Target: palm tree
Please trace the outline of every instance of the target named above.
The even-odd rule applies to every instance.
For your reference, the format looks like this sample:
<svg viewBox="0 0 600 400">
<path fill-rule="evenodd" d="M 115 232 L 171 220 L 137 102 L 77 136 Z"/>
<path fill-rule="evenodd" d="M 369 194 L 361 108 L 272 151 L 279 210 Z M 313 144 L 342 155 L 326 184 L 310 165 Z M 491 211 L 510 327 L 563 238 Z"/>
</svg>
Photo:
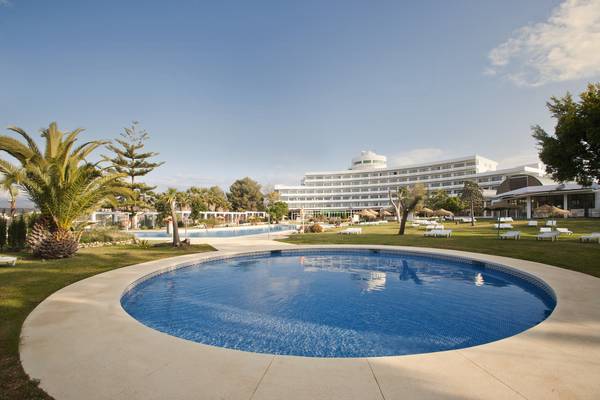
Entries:
<svg viewBox="0 0 600 400">
<path fill-rule="evenodd" d="M 182 210 L 182 219 L 184 223 L 185 235 L 186 239 L 187 237 L 187 227 L 188 221 L 187 217 L 184 217 L 183 211 L 191 206 L 192 200 L 192 195 L 188 192 L 178 192 L 176 196 L 178 205 L 180 210 L 181 212 Z"/>
<path fill-rule="evenodd" d="M 77 137 L 84 129 L 77 129 L 70 132 L 61 132 L 53 121 L 48 128 L 41 131 L 41 136 L 45 141 L 45 152 L 40 151 L 35 141 L 23 129 L 15 127 L 7 128 L 23 137 L 26 143 L 8 136 L 0 136 L 0 149 L 16 159 L 20 165 L 15 165 L 5 160 L 0 160 L 0 171 L 6 178 L 15 180 L 19 186 L 39 208 L 41 215 L 40 225 L 35 229 L 37 239 L 35 243 L 29 243 L 35 253 L 45 258 L 60 258 L 72 256 L 77 250 L 79 237 L 76 231 L 81 227 L 76 222 L 106 202 L 114 203 L 117 196 L 131 196 L 131 191 L 122 185 L 123 174 L 105 171 L 96 165 L 85 160 L 94 150 L 107 143 L 103 141 L 88 141 L 76 147 Z"/>
<path fill-rule="evenodd" d="M 426 191 L 423 185 L 418 184 L 411 187 L 400 187 L 394 195 L 390 189 L 389 194 L 389 199 L 395 210 L 397 217 L 401 217 L 398 235 L 404 235 L 406 222 L 409 214 L 415 210 L 421 203 L 425 197 Z"/>
<path fill-rule="evenodd" d="M 19 194 L 19 190 L 16 184 L 17 184 L 16 180 L 10 177 L 6 176 L 0 182 L 0 188 L 8 193 L 9 197 L 10 207 L 10 215 L 11 219 L 15 217 L 16 211 L 16 201 Z"/>
<path fill-rule="evenodd" d="M 179 196 L 177 190 L 173 188 L 170 188 L 162 194 L 164 200 L 169 206 L 171 214 L 173 230 L 173 246 L 177 247 L 181 246 L 181 243 L 179 235 L 177 219 L 176 211 L 177 207 L 177 201 Z"/>
</svg>

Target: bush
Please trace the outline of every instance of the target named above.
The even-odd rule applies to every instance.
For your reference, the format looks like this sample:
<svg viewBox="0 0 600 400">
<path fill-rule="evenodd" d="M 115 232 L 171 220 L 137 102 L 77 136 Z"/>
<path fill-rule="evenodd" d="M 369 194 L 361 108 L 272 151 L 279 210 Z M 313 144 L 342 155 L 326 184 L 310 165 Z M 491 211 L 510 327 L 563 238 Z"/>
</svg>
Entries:
<svg viewBox="0 0 600 400">
<path fill-rule="evenodd" d="M 7 243 L 7 221 L 4 217 L 0 217 L 0 250 L 3 250 Z"/>
<path fill-rule="evenodd" d="M 25 219 L 23 215 L 19 217 L 13 217 L 8 227 L 8 244 L 11 249 L 16 251 L 24 248 L 25 247 L 27 231 L 27 225 Z"/>
<path fill-rule="evenodd" d="M 81 243 L 91 243 L 96 242 L 111 243 L 129 240 L 133 240 L 134 236 L 131 234 L 126 232 L 120 231 L 114 228 L 92 228 L 94 229 L 87 230 L 82 233 L 80 240 Z"/>
<path fill-rule="evenodd" d="M 308 232 L 313 233 L 321 233 L 323 232 L 323 228 L 320 224 L 316 223 L 314 224 L 309 226 L 308 228 Z"/>
</svg>

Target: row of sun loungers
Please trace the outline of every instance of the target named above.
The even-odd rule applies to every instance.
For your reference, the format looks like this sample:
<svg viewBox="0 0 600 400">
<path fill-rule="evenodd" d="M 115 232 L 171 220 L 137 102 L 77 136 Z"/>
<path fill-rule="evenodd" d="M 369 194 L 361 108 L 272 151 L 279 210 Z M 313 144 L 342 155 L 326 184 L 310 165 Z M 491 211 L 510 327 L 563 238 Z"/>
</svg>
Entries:
<svg viewBox="0 0 600 400">
<path fill-rule="evenodd" d="M 582 236 L 581 235 L 580 240 L 583 242 L 598 242 L 600 245 L 600 232 L 595 232 L 590 235 Z"/>
<path fill-rule="evenodd" d="M 433 230 L 429 230 L 423 234 L 426 237 L 443 237 L 448 238 L 452 235 L 452 230 L 438 229 L 431 229 Z"/>
<path fill-rule="evenodd" d="M 15 266 L 16 264 L 17 259 L 16 257 L 8 256 L 0 256 L 0 264 Z"/>
<path fill-rule="evenodd" d="M 549 227 L 556 227 L 557 225 L 557 221 L 555 220 L 548 220 L 545 225 Z M 538 225 L 538 221 L 534 220 L 530 220 L 527 222 L 527 226 L 533 227 L 537 227 Z"/>
<path fill-rule="evenodd" d="M 513 227 L 514 226 L 508 223 L 500 223 L 498 224 L 493 224 L 493 228 L 496 229 L 512 229 Z"/>
<path fill-rule="evenodd" d="M 362 228 L 348 228 L 344 230 L 339 232 L 339 234 L 348 234 L 346 235 L 355 234 L 362 234 Z"/>
</svg>

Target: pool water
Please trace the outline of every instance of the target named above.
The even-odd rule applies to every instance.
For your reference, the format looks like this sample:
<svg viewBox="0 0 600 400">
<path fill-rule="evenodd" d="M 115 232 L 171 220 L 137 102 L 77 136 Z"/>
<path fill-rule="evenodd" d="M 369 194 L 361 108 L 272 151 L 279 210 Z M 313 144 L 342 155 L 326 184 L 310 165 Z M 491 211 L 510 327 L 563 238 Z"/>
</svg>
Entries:
<svg viewBox="0 0 600 400">
<path fill-rule="evenodd" d="M 291 250 L 210 261 L 160 274 L 142 281 L 127 291 L 122 298 L 122 305 L 127 312 L 147 326 L 172 335 L 205 344 L 253 352 L 318 357 L 360 357 L 414 354 L 462 348 L 486 343 L 517 334 L 539 323 L 549 316 L 556 304 L 552 290 L 543 283 L 523 273 L 507 268 L 474 261 L 391 251 L 347 250 Z"/>
<path fill-rule="evenodd" d="M 189 237 L 193 238 L 204 237 L 234 237 L 241 236 L 279 232 L 291 230 L 295 230 L 295 225 L 260 225 L 258 226 L 247 227 L 225 228 L 206 229 L 198 230 L 189 230 L 186 236 L 183 228 L 179 228 L 179 233 L 181 237 Z M 164 238 L 171 237 L 171 234 L 167 234 L 166 231 L 143 231 L 139 232 L 135 232 L 135 236 L 140 239 L 147 238 Z"/>
</svg>

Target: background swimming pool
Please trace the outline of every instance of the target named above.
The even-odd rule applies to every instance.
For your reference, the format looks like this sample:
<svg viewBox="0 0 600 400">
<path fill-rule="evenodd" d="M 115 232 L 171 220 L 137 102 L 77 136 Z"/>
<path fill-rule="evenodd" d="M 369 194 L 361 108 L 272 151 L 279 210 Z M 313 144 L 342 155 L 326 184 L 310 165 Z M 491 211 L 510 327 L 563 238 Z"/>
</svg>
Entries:
<svg viewBox="0 0 600 400">
<path fill-rule="evenodd" d="M 164 273 L 146 280 L 129 290 L 122 298 L 122 304 L 126 311 L 146 325 L 172 335 L 206 344 L 254 352 L 321 357 L 352 357 L 412 354 L 462 348 L 489 342 L 516 334 L 537 324 L 546 318 L 555 307 L 554 297 L 544 284 L 480 262 L 393 252 L 345 251 L 294 251 L 213 261 Z"/>
<path fill-rule="evenodd" d="M 189 237 L 193 238 L 202 237 L 232 237 L 259 234 L 279 232 L 296 229 L 294 225 L 257 225 L 259 226 L 245 227 L 219 228 L 211 229 L 189 230 L 187 235 L 184 234 L 184 228 L 179 228 L 179 233 L 181 237 Z M 142 231 L 134 233 L 137 238 L 171 237 L 171 234 L 167 234 L 166 231 Z"/>
</svg>

